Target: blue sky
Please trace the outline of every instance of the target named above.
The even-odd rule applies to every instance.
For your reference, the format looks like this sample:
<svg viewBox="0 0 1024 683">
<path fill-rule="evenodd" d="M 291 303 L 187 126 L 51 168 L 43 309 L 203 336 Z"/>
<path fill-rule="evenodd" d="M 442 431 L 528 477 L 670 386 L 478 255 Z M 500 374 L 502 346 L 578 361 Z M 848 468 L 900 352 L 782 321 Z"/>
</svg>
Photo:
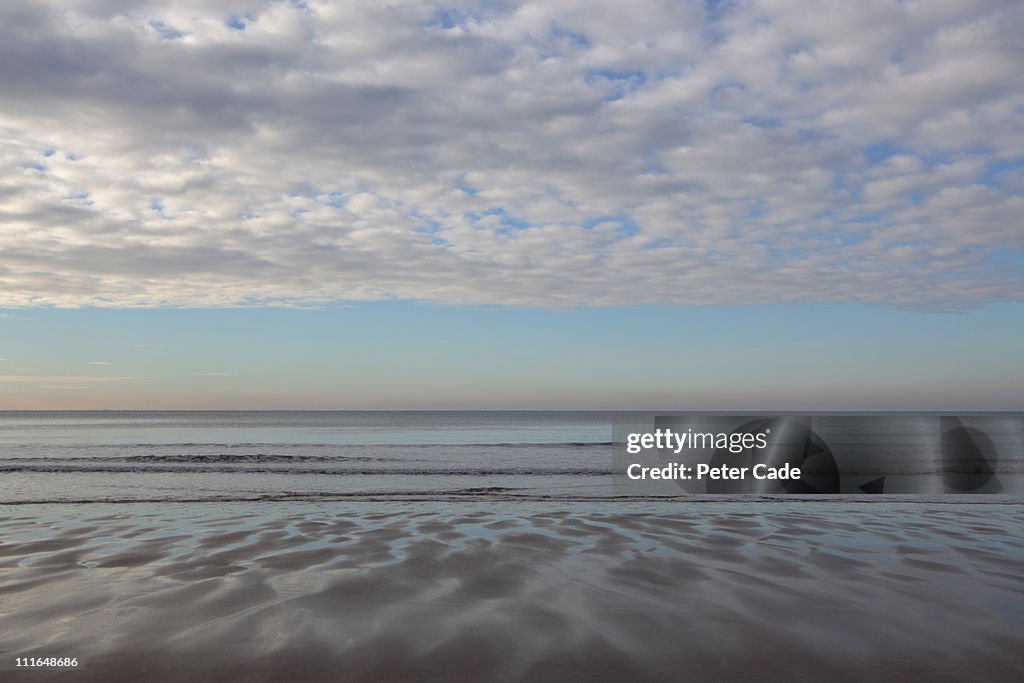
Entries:
<svg viewBox="0 0 1024 683">
<path fill-rule="evenodd" d="M 1021 408 L 1021 364 L 1013 354 L 1024 298 L 1024 88 L 1023 4 L 1007 0 L 833 2 L 815 13 L 787 0 L 694 1 L 428 2 L 333 3 L 314 0 L 42 0 L 0 5 L 0 358 L 0 407 L 414 407 L 801 408 Z"/>
<path fill-rule="evenodd" d="M 909 312 L 856 305 L 681 308 L 646 306 L 552 310 L 436 306 L 391 302 L 321 309 L 141 310 L 106 309 L 6 311 L 0 321 L 0 393 L 7 408 L 329 409 L 434 408 L 721 410 L 822 409 L 845 410 L 1002 410 L 1019 408 L 1024 375 L 1019 356 L 1024 320 L 1019 304 L 992 305 L 965 313 Z"/>
</svg>

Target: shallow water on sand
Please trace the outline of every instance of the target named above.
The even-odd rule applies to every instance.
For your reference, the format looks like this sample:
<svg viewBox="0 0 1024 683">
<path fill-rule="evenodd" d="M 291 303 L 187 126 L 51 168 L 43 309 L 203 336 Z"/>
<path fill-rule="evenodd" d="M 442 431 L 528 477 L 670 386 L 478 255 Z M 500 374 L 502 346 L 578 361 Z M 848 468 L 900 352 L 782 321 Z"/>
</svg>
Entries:
<svg viewBox="0 0 1024 683">
<path fill-rule="evenodd" d="M 359 680 L 718 680 L 736 677 L 787 680 L 1020 680 L 1024 673 L 1024 526 L 1017 505 L 714 503 L 491 504 L 332 502 L 310 503 L 10 506 L 0 509 L 0 670 L 21 680 L 322 680 L 329 677 Z M 13 658 L 21 656 L 78 657 L 77 672 L 14 671 Z"/>
</svg>

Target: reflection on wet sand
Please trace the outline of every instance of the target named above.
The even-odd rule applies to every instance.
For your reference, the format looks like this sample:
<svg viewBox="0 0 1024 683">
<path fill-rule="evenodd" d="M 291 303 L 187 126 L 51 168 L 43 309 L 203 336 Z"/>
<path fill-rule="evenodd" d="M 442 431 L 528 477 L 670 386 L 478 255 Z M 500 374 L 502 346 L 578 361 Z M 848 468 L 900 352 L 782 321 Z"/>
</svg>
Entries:
<svg viewBox="0 0 1024 683">
<path fill-rule="evenodd" d="M 32 680 L 293 680 L 354 679 L 529 680 L 838 679 L 1019 680 L 1024 674 L 1024 537 L 1016 506 L 776 504 L 592 509 L 481 509 L 419 504 L 325 504 L 313 506 L 25 506 L 0 510 L 0 649 L 4 674 Z M 15 656 L 78 657 L 76 673 L 12 670 Z"/>
</svg>

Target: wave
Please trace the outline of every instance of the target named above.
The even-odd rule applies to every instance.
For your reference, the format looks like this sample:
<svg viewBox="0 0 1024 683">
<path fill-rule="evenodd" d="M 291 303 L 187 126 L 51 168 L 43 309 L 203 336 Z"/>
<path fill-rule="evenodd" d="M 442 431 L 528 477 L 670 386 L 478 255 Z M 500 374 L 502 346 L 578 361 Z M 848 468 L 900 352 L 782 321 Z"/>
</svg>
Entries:
<svg viewBox="0 0 1024 683">
<path fill-rule="evenodd" d="M 174 472 L 214 473 L 391 474 L 608 474 L 614 471 L 610 464 L 566 467 L 567 463 L 548 466 L 538 463 L 536 458 L 496 468 L 491 461 L 474 468 L 464 461 L 447 468 L 440 460 L 376 455 L 323 455 L 263 453 L 177 453 L 95 457 L 23 456 L 0 458 L 0 472 Z M 876 469 L 843 471 L 843 477 L 880 476 L 884 474 L 899 476 L 934 476 L 950 469 L 932 461 L 890 462 Z M 999 466 L 999 473 L 1006 475 L 1024 474 L 1024 459 L 1003 459 Z M 357 468 L 359 464 L 367 465 L 377 462 L 386 466 Z M 280 466 L 259 469 L 259 465 L 276 465 Z"/>
<path fill-rule="evenodd" d="M 118 462 L 151 463 L 257 463 L 344 462 L 408 461 L 408 458 L 392 458 L 381 456 L 360 456 L 338 455 L 325 456 L 278 454 L 273 453 L 251 453 L 247 454 L 182 454 L 92 457 L 87 456 L 75 457 L 45 456 L 20 456 L 0 458 L 0 468 L 4 467 L 3 463 L 19 463 L 36 462 L 56 465 L 66 463 L 107 463 Z"/>
<path fill-rule="evenodd" d="M 244 449 L 263 448 L 339 449 L 344 448 L 497 448 L 576 448 L 611 447 L 615 443 L 611 441 L 551 441 L 479 442 L 449 442 L 367 442 L 333 443 L 277 442 L 186 442 L 175 443 L 155 442 L 121 443 L 79 443 L 73 444 L 63 443 L 55 446 L 62 450 L 99 450 L 114 449 L 118 450 L 176 448 Z M 4 443 L 3 448 L 18 449 L 53 448 L 55 444 L 23 443 Z"/>
<path fill-rule="evenodd" d="M 251 462 L 255 463 L 288 462 L 369 462 L 395 460 L 399 459 L 376 456 L 351 456 L 335 455 L 329 456 L 295 455 L 267 453 L 253 453 L 251 454 L 187 454 L 165 455 L 141 455 L 104 458 L 103 460 L 123 462 L 155 463 L 164 462 L 197 463 L 240 463 Z"/>
<path fill-rule="evenodd" d="M 441 490 L 385 490 L 369 492 L 282 492 L 251 494 L 218 494 L 205 496 L 185 495 L 141 495 L 137 497 L 112 496 L 88 498 L 53 498 L 0 500 L 2 506 L 69 504 L 159 504 L 288 503 L 310 503 L 351 501 L 376 503 L 385 502 L 441 503 L 480 499 L 497 502 L 532 502 L 548 504 L 554 503 L 567 505 L 594 503 L 627 504 L 746 505 L 755 504 L 786 505 L 828 505 L 839 503 L 888 506 L 893 504 L 964 505 L 1024 505 L 1024 496 L 1003 494 L 953 495 L 923 494 L 909 494 L 878 496 L 849 494 L 823 495 L 805 495 L 736 494 L 716 495 L 683 494 L 673 495 L 575 494 L 551 494 L 511 487 L 489 486 Z"/>
<path fill-rule="evenodd" d="M 0 473 L 127 473 L 262 474 L 327 475 L 341 476 L 364 475 L 483 476 L 511 475 L 520 476 L 543 476 L 560 475 L 573 476 L 606 475 L 614 473 L 610 468 L 479 468 L 461 467 L 455 468 L 439 466 L 430 468 L 390 467 L 368 468 L 307 468 L 285 467 L 266 468 L 252 467 L 210 466 L 206 467 L 187 464 L 180 466 L 166 466 L 156 465 L 140 467 L 129 465 L 107 464 L 111 459 L 84 464 L 72 463 L 0 464 Z"/>
</svg>

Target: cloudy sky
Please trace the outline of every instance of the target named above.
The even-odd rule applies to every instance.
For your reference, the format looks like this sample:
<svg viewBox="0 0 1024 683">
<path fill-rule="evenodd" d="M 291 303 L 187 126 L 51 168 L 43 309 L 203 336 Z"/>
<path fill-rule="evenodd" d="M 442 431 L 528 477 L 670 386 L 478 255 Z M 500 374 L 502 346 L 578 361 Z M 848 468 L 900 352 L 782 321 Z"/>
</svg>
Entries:
<svg viewBox="0 0 1024 683">
<path fill-rule="evenodd" d="M 644 407 L 1021 408 L 1024 373 L 1015 345 L 1024 328 L 1024 4 L 1007 0 L 866 0 L 862 2 L 485 2 L 441 5 L 413 2 L 41 0 L 0 5 L 0 407 Z"/>
</svg>

